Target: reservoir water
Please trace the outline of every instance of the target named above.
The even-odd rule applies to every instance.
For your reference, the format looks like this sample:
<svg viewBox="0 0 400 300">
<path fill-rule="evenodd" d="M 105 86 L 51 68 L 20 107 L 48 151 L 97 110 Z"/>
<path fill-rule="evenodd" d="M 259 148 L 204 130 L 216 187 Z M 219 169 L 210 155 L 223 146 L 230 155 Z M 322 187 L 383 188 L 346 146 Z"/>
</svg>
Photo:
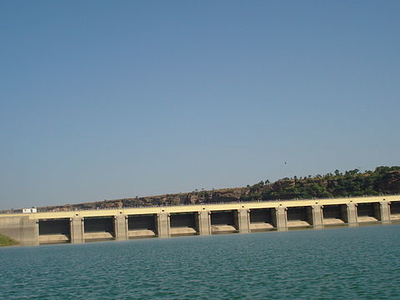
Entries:
<svg viewBox="0 0 400 300">
<path fill-rule="evenodd" d="M 0 299 L 400 299 L 400 225 L 385 225 L 332 229 L 190 237 L 79 244 L 54 245 L 34 247 L 13 247 L 0 249 Z"/>
</svg>

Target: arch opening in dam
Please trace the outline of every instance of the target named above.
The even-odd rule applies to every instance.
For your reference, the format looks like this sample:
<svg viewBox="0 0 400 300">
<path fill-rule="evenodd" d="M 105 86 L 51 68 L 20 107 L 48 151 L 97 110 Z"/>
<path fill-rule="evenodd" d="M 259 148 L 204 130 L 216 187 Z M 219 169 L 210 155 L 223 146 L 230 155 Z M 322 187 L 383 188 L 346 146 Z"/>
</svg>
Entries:
<svg viewBox="0 0 400 300">
<path fill-rule="evenodd" d="M 336 226 L 345 225 L 348 223 L 347 216 L 347 206 L 345 205 L 324 205 L 322 209 L 323 215 L 323 225 L 326 226 Z"/>
<path fill-rule="evenodd" d="M 102 217 L 84 217 L 84 241 L 89 241 L 110 240 L 115 239 L 114 222 L 114 216 L 106 216 Z"/>
<path fill-rule="evenodd" d="M 198 221 L 196 217 L 197 214 L 193 212 L 190 213 L 181 213 L 171 214 L 170 217 L 170 235 L 173 236 L 180 236 L 197 235 L 199 232 L 198 225 Z"/>
<path fill-rule="evenodd" d="M 267 231 L 275 230 L 277 229 L 276 218 L 276 210 L 273 208 L 267 208 L 263 209 L 254 209 L 250 210 L 250 232 Z"/>
<path fill-rule="evenodd" d="M 307 228 L 313 226 L 312 209 L 311 207 L 301 206 L 303 207 L 288 207 L 287 212 L 287 225 L 288 229 L 303 228 Z"/>
<path fill-rule="evenodd" d="M 237 217 L 237 211 L 229 210 L 225 210 L 227 211 L 212 211 L 211 214 L 211 234 L 229 233 L 233 233 L 238 232 Z"/>
<path fill-rule="evenodd" d="M 376 222 L 381 220 L 380 213 L 380 204 L 378 203 L 359 203 L 357 206 L 357 219 L 358 223 L 371 223 Z"/>
<path fill-rule="evenodd" d="M 67 243 L 71 242 L 70 222 L 70 218 L 64 218 L 60 219 L 42 219 L 38 221 L 39 244 L 48 244 L 63 243 Z"/>
<path fill-rule="evenodd" d="M 391 202 L 389 207 L 390 213 L 390 219 L 393 221 L 399 221 L 400 223 L 400 202 Z"/>
<path fill-rule="evenodd" d="M 154 237 L 158 236 L 157 227 L 157 219 L 155 214 L 147 214 L 145 215 L 128 215 L 127 224 L 128 222 L 128 239 Z"/>
</svg>

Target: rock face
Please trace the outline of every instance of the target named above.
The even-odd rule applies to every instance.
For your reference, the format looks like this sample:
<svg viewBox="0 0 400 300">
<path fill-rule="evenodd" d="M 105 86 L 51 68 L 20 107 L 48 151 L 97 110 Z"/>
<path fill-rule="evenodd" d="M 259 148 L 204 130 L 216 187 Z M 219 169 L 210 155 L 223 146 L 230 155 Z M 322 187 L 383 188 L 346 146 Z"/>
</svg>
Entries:
<svg viewBox="0 0 400 300">
<path fill-rule="evenodd" d="M 128 198 L 112 200 L 107 200 L 95 202 L 90 202 L 79 204 L 71 204 L 37 208 L 41 211 L 47 210 L 54 211 L 84 210 L 87 209 L 105 209 L 109 208 L 111 209 L 127 207 L 139 207 L 180 205 L 220 203 L 235 202 L 239 201 L 244 193 L 246 193 L 246 188 L 233 188 L 229 189 L 223 189 L 208 191 L 196 191 L 187 193 L 171 194 L 143 197 Z"/>
</svg>

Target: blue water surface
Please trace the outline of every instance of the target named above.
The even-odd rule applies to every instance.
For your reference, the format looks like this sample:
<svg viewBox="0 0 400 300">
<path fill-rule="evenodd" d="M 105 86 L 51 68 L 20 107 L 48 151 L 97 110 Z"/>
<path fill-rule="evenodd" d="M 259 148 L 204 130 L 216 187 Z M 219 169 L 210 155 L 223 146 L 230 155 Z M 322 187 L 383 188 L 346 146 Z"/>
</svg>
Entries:
<svg viewBox="0 0 400 300">
<path fill-rule="evenodd" d="M 333 229 L 222 235 L 186 237 L 166 239 L 150 239 L 119 242 L 112 242 L 4 248 L 0 249 L 0 299 L 400 299 L 400 225 L 383 225 Z"/>
</svg>

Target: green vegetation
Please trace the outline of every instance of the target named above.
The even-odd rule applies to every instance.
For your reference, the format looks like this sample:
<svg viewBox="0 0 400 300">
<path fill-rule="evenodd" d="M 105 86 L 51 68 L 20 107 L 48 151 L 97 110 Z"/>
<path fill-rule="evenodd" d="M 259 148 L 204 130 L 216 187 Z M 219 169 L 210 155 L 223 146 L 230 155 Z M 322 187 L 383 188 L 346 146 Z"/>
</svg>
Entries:
<svg viewBox="0 0 400 300">
<path fill-rule="evenodd" d="M 6 236 L 4 236 L 0 234 L 0 247 L 6 246 L 10 246 L 18 244 L 17 242 L 13 240 Z"/>
<path fill-rule="evenodd" d="M 361 173 L 356 169 L 342 173 L 337 169 L 334 174 L 330 173 L 322 176 L 320 175 L 303 177 L 284 178 L 273 183 L 265 182 L 262 181 L 252 186 L 247 186 L 247 193 L 241 196 L 242 201 L 286 199 L 334 198 L 339 197 L 373 196 L 387 194 L 396 194 L 400 193 L 400 166 L 395 166 L 391 167 L 378 167 L 373 171 L 368 171 Z"/>
</svg>

